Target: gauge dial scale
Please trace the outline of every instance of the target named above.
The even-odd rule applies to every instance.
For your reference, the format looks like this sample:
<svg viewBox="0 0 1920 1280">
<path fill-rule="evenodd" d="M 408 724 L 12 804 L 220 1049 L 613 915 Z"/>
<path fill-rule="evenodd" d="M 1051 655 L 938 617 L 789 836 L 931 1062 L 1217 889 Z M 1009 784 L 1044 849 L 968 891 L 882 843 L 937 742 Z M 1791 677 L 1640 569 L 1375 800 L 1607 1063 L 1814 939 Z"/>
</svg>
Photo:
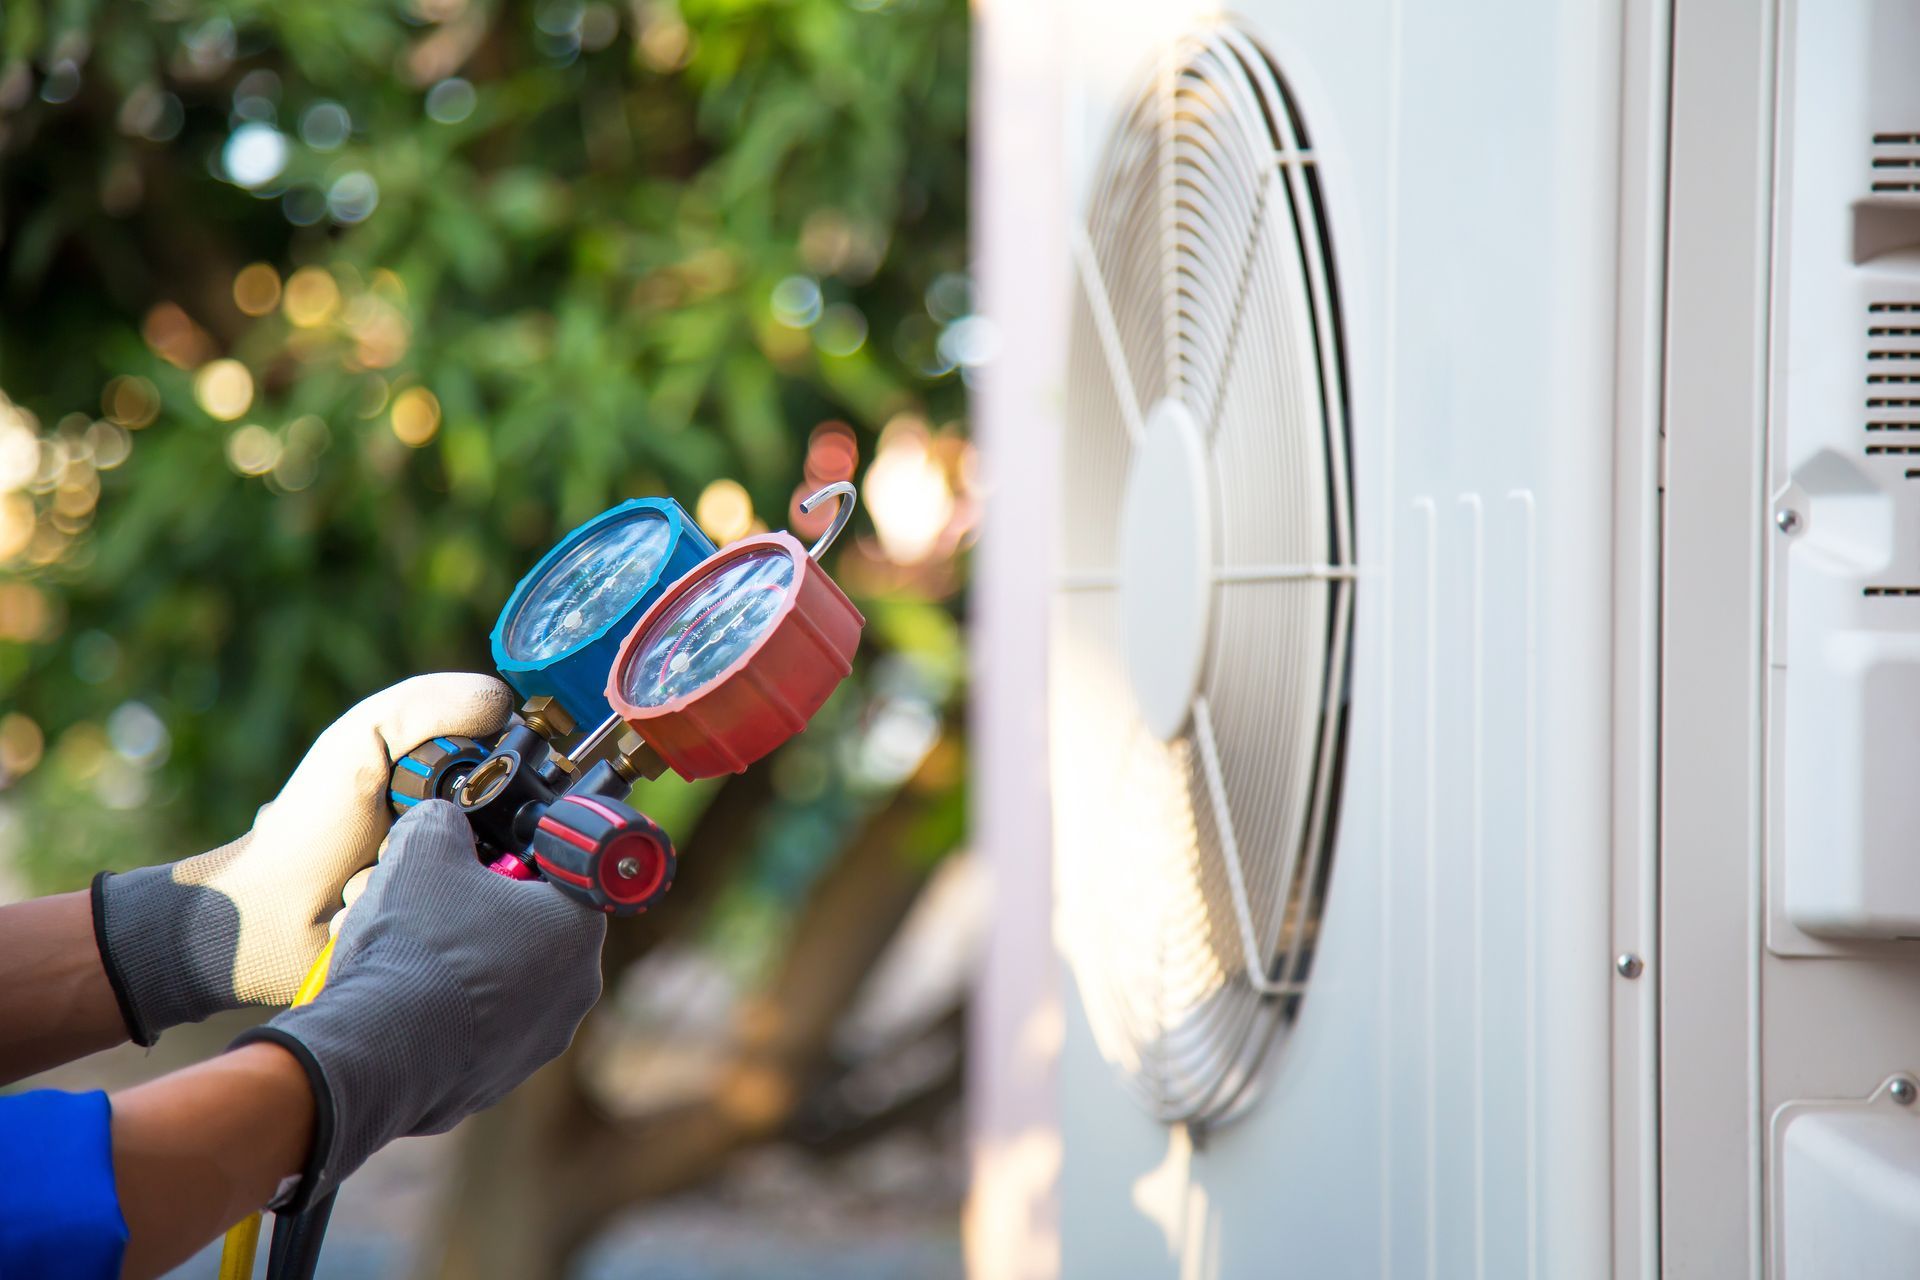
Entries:
<svg viewBox="0 0 1920 1280">
<path fill-rule="evenodd" d="M 625 501 L 576 528 L 544 555 L 518 584 L 503 609 L 490 637 L 495 668 L 522 698 L 551 695 L 580 726 L 592 726 L 611 714 L 602 694 L 609 666 L 623 639 L 661 591 L 714 554 L 714 546 L 677 502 L 660 497 Z"/>
<path fill-rule="evenodd" d="M 798 732 L 849 672 L 865 619 L 795 538 L 782 531 L 737 541 L 668 588 L 648 610 L 621 646 L 604 689 L 608 703 L 676 772 L 689 779 L 742 771 Z"/>
</svg>

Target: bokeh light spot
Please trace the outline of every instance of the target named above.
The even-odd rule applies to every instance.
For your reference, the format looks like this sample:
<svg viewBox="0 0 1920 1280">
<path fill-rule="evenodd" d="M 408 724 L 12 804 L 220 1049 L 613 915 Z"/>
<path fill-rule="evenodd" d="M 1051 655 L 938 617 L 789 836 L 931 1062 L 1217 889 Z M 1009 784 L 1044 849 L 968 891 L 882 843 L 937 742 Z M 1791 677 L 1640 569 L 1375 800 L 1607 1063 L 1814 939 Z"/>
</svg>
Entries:
<svg viewBox="0 0 1920 1280">
<path fill-rule="evenodd" d="M 170 735 L 162 718 L 142 701 L 130 700 L 120 705 L 108 716 L 105 726 L 108 738 L 114 750 L 129 763 L 148 768 L 156 767 L 165 760 L 170 748 Z"/>
<path fill-rule="evenodd" d="M 326 202 L 324 194 L 312 186 L 298 185 L 288 190 L 282 199 L 283 212 L 288 221 L 297 226 L 312 226 L 326 215 Z"/>
<path fill-rule="evenodd" d="M 340 306 L 340 291 L 332 275 L 323 268 L 310 266 L 297 270 L 287 281 L 284 296 L 284 307 L 289 320 L 296 326 L 310 328 L 324 324 L 334 316 Z"/>
<path fill-rule="evenodd" d="M 999 352 L 1000 336 L 997 326 L 983 316 L 971 315 L 955 321 L 942 332 L 936 348 L 943 359 L 953 364 L 969 368 L 975 368 L 989 363 Z"/>
<path fill-rule="evenodd" d="M 432 440 L 437 432 L 441 421 L 441 409 L 438 401 L 431 391 L 421 387 L 411 387 L 401 392 L 394 398 L 390 419 L 393 434 L 404 444 L 413 448 L 420 448 Z"/>
<path fill-rule="evenodd" d="M 44 736 L 38 724 L 26 715 L 18 712 L 12 712 L 0 717 L 0 774 L 9 779 L 21 777 L 28 773 L 40 763 L 44 750 Z"/>
<path fill-rule="evenodd" d="M 301 117 L 299 129 L 302 141 L 315 150 L 325 152 L 336 149 L 345 143 L 351 134 L 352 122 L 347 109 L 339 103 L 331 100 L 322 100 L 309 106 Z"/>
<path fill-rule="evenodd" d="M 127 429 L 114 422 L 103 420 L 91 423 L 84 434 L 83 439 L 92 456 L 93 465 L 100 470 L 112 470 L 125 462 L 131 452 L 131 437 Z"/>
<path fill-rule="evenodd" d="M 178 97 L 149 83 L 134 90 L 123 102 L 118 115 L 118 126 L 123 133 L 157 142 L 169 141 L 176 137 L 184 123 L 184 109 Z"/>
<path fill-rule="evenodd" d="M 820 319 L 822 311 L 821 291 L 816 281 L 807 276 L 795 275 L 781 280 L 774 288 L 771 295 L 771 305 L 775 319 L 785 326 L 798 329 L 810 327 Z"/>
<path fill-rule="evenodd" d="M 251 477 L 263 475 L 274 467 L 280 452 L 279 442 L 271 431 L 257 424 L 248 424 L 235 430 L 228 438 L 226 450 L 229 463 L 238 474 Z"/>
<path fill-rule="evenodd" d="M 377 374 L 369 374 L 362 382 L 355 404 L 355 411 L 361 419 L 371 420 L 378 417 L 388 406 L 391 388 L 386 379 Z"/>
<path fill-rule="evenodd" d="M 26 550 L 35 533 L 36 515 L 34 503 L 26 496 L 17 492 L 0 496 L 0 561 L 12 560 Z"/>
<path fill-rule="evenodd" d="M 972 310 L 972 288 L 970 278 L 963 273 L 949 272 L 937 276 L 926 290 L 924 300 L 927 312 L 934 320 L 944 324 L 968 315 Z"/>
<path fill-rule="evenodd" d="M 110 420 L 131 430 L 137 430 L 151 424 L 158 415 L 161 405 L 159 393 L 154 384 L 147 378 L 135 375 L 121 375 L 110 380 L 103 391 L 102 400 L 103 411 Z"/>
<path fill-rule="evenodd" d="M 69 101 L 79 92 L 82 81 L 78 66 L 72 59 L 62 59 L 48 70 L 42 84 L 40 96 L 45 102 L 57 104 Z"/>
<path fill-rule="evenodd" d="M 237 307 L 247 315 L 257 317 L 269 314 L 278 304 L 281 294 L 281 282 L 277 271 L 268 263 L 256 262 L 241 269 L 234 278 L 233 295 Z"/>
<path fill-rule="evenodd" d="M 477 102 L 477 95 L 471 83 L 461 77 L 451 77 L 436 83 L 426 96 L 425 110 L 428 117 L 437 123 L 449 125 L 463 121 L 471 115 Z"/>
<path fill-rule="evenodd" d="M 90 514 L 96 505 L 99 494 L 98 479 L 90 467 L 76 473 L 73 477 L 63 481 L 53 495 L 52 508 L 55 513 L 75 521 Z"/>
<path fill-rule="evenodd" d="M 309 414 L 297 418 L 286 427 L 280 452 L 271 472 L 273 481 L 284 491 L 297 492 L 311 485 L 318 476 L 320 456 L 330 447 L 331 433 L 326 422 L 318 416 Z"/>
<path fill-rule="evenodd" d="M 362 367 L 373 369 L 392 367 L 405 355 L 409 341 L 409 330 L 405 319 L 394 305 L 375 293 L 366 293 L 355 298 L 342 313 L 342 321 L 355 340 L 355 357 Z"/>
<path fill-rule="evenodd" d="M 170 363 L 182 369 L 193 369 L 212 356 L 214 349 L 211 339 L 178 304 L 169 301 L 156 304 L 148 312 L 143 323 L 143 338 L 154 352 Z"/>
<path fill-rule="evenodd" d="M 32 430 L 21 423 L 0 418 L 0 492 L 8 492 L 24 488 L 33 481 L 39 469 L 40 453 L 39 442 Z"/>
<path fill-rule="evenodd" d="M 370 278 L 370 288 L 372 292 L 389 302 L 397 305 L 406 302 L 407 290 L 405 282 L 398 273 L 389 268 L 375 269 Z"/>
<path fill-rule="evenodd" d="M 738 539 L 746 534 L 753 520 L 752 502 L 745 489 L 735 480 L 723 478 L 712 482 L 703 490 L 696 503 L 696 518 L 703 529 L 719 544 L 723 545 Z"/>
<path fill-rule="evenodd" d="M 815 341 L 822 351 L 828 355 L 843 358 L 856 354 L 865 343 L 868 332 L 868 324 L 864 314 L 850 304 L 838 303 L 826 309 L 814 331 Z"/>
<path fill-rule="evenodd" d="M 267 184 L 284 170 L 288 155 L 287 138 L 272 125 L 256 121 L 241 125 L 230 136 L 222 151 L 222 165 L 228 177 L 238 185 L 251 189 Z"/>
<path fill-rule="evenodd" d="M 242 77 L 233 94 L 233 113 L 242 120 L 272 122 L 277 117 L 277 105 L 281 92 L 281 83 L 277 74 L 268 69 L 257 69 Z"/>
<path fill-rule="evenodd" d="M 52 611 L 44 593 L 30 583 L 15 581 L 0 584 L 0 639 L 26 643 L 42 638 L 48 630 Z"/>
<path fill-rule="evenodd" d="M 897 564 L 914 565 L 928 560 L 955 514 L 955 497 L 946 472 L 934 450 L 927 424 L 917 416 L 902 414 L 891 420 L 883 431 L 876 456 L 867 471 L 863 495 L 884 553 Z"/>
<path fill-rule="evenodd" d="M 597 51 L 609 45 L 618 34 L 620 27 L 619 16 L 611 5 L 594 0 L 582 9 L 578 29 L 578 37 L 582 47 L 589 51 Z"/>
<path fill-rule="evenodd" d="M 639 42 L 639 52 L 643 61 L 656 72 L 670 72 L 685 65 L 692 53 L 692 35 L 685 22 L 670 10 L 654 9 L 643 30 Z"/>
<path fill-rule="evenodd" d="M 815 487 L 852 478 L 858 463 L 859 446 L 851 428 L 843 422 L 830 420 L 817 425 L 810 435 L 804 467 L 805 479 Z"/>
<path fill-rule="evenodd" d="M 246 366 L 234 359 L 225 358 L 209 362 L 196 373 L 194 383 L 195 400 L 205 412 L 218 420 L 229 421 L 239 418 L 252 404 L 254 393 L 254 381 Z"/>
<path fill-rule="evenodd" d="M 326 200 L 328 212 L 335 221 L 344 224 L 354 224 L 363 221 L 375 211 L 379 201 L 379 185 L 369 173 L 356 170 L 347 173 L 335 180 L 328 190 Z"/>
</svg>

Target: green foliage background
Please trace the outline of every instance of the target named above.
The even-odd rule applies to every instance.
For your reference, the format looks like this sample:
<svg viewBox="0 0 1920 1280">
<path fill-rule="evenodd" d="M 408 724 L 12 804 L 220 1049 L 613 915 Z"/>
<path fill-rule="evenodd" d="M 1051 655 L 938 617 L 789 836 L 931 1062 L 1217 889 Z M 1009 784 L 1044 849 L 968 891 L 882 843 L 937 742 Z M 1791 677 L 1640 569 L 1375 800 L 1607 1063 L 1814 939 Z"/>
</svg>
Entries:
<svg viewBox="0 0 1920 1280">
<path fill-rule="evenodd" d="M 963 412 L 961 379 L 938 368 L 935 282 L 964 270 L 967 30 L 964 0 L 684 0 L 673 3 L 433 3 L 8 0 L 0 33 L 0 390 L 36 417 L 47 440 L 80 441 L 116 376 L 150 378 L 162 404 L 121 465 L 101 472 L 97 510 L 51 564 L 0 566 L 0 580 L 30 581 L 53 606 L 47 631 L 31 642 L 0 640 L 0 710 L 24 713 L 46 732 L 45 760 L 0 795 L 18 848 L 41 887 L 74 885 L 92 868 L 180 856 L 241 831 L 319 728 L 358 697 L 416 670 L 488 667 L 486 635 L 512 583 L 566 528 L 628 495 L 670 493 L 689 505 L 716 476 L 738 478 L 768 525 L 784 525 L 810 430 L 829 418 L 851 423 L 868 458 L 878 428 L 902 411 L 945 424 Z M 391 367 L 364 369 L 342 321 L 297 331 L 281 310 L 250 318 L 232 300 L 235 272 L 253 262 L 328 269 L 349 305 L 367 295 L 399 317 L 407 346 Z M 958 666 L 951 589 L 904 579 L 866 590 L 873 647 L 900 650 L 949 686 Z M 160 303 L 181 306 L 217 353 L 246 363 L 259 390 L 243 418 L 222 422 L 196 406 L 192 372 L 160 358 L 141 330 Z M 169 755 L 136 793 L 103 803 L 102 768 L 118 769 L 99 727 L 129 699 L 153 708 L 169 729 Z M 220 167 L 243 91 L 291 141 L 284 174 L 260 192 L 227 181 Z M 286 210 L 357 170 L 378 183 L 378 207 L 363 222 L 294 225 Z M 271 431 L 284 458 L 305 451 L 298 477 L 242 476 L 227 460 L 231 433 L 249 423 Z M 412 450 L 389 429 L 391 397 L 411 384 L 431 389 L 444 411 L 437 436 Z M 778 281 L 797 275 L 817 280 L 828 312 L 811 330 L 781 325 L 770 305 Z M 300 141 L 301 116 L 322 99 L 345 106 L 353 134 L 324 152 Z M 471 114 L 439 124 L 424 109 L 431 87 L 453 75 L 474 87 Z M 833 733 L 858 731 L 858 707 L 839 713 Z M 326 426 L 289 432 L 307 414 Z"/>
</svg>

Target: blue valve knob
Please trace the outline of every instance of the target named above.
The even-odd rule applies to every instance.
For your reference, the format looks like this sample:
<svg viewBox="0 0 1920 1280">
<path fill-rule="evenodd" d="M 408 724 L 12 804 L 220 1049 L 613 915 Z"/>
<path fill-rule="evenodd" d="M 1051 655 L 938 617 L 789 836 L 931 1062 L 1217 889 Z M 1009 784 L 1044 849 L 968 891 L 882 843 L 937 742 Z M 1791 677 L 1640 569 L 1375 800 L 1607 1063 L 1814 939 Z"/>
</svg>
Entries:
<svg viewBox="0 0 1920 1280">
<path fill-rule="evenodd" d="M 397 816 L 426 799 L 453 799 L 455 790 L 476 765 L 486 758 L 489 749 L 473 739 L 459 736 L 442 736 L 421 743 L 397 762 L 390 777 L 389 804 Z"/>
</svg>

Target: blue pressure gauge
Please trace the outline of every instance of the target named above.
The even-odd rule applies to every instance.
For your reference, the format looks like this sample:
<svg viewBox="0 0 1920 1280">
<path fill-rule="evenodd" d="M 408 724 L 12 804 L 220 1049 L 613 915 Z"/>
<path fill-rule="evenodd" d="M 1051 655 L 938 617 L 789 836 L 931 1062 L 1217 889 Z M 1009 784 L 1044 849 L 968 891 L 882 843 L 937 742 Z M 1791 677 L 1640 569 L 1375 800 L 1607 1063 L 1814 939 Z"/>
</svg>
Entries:
<svg viewBox="0 0 1920 1280">
<path fill-rule="evenodd" d="M 659 497 L 628 500 L 581 525 L 551 549 L 519 583 L 505 605 L 490 638 L 495 668 L 523 699 L 549 694 L 584 728 L 598 724 L 613 714 L 605 696 L 607 675 L 620 644 L 649 606 L 686 572 L 715 553 L 715 547 L 677 502 Z"/>
</svg>

